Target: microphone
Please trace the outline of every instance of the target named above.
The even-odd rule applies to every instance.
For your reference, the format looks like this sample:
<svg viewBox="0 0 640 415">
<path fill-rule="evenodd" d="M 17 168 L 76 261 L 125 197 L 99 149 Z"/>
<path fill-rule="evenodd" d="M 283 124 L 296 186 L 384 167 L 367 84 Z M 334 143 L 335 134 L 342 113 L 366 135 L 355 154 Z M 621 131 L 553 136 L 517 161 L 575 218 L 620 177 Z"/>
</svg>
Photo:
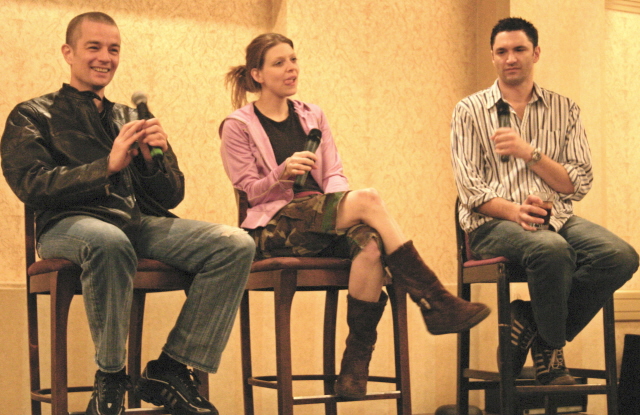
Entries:
<svg viewBox="0 0 640 415">
<path fill-rule="evenodd" d="M 318 149 L 321 140 L 322 132 L 318 129 L 315 128 L 310 130 L 303 151 L 309 151 L 313 153 Z M 305 183 L 309 173 L 307 170 L 305 173 L 296 177 L 294 184 L 294 188 L 301 188 Z"/>
<path fill-rule="evenodd" d="M 146 119 L 144 120 L 152 118 L 147 105 L 148 98 L 146 94 L 142 91 L 138 91 L 133 94 L 131 99 L 134 105 L 136 105 L 139 120 Z M 149 146 L 151 155 L 154 160 L 159 161 L 163 159 L 164 155 L 162 149 L 158 147 Z"/>
<path fill-rule="evenodd" d="M 496 104 L 498 115 L 499 127 L 507 127 L 507 128 L 511 127 L 509 106 L 504 100 L 500 99 Z M 500 159 L 502 163 L 503 162 L 509 162 L 509 155 L 501 155 Z"/>
</svg>

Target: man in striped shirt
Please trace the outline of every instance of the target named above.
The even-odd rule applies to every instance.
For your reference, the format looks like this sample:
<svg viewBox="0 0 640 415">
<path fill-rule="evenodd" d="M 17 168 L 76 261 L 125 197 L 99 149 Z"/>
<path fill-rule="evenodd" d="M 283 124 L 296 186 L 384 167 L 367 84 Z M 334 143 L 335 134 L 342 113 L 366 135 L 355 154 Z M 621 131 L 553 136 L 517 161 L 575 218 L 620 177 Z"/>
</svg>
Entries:
<svg viewBox="0 0 640 415">
<path fill-rule="evenodd" d="M 477 257 L 504 256 L 523 265 L 527 272 L 531 301 L 514 300 L 511 308 L 514 366 L 515 376 L 520 373 L 530 348 L 536 368 L 536 380 L 543 384 L 575 384 L 564 363 L 562 347 L 584 328 L 616 290 L 629 280 L 638 267 L 638 255 L 631 246 L 604 228 L 573 214 L 572 202 L 581 200 L 590 190 L 593 180 L 590 151 L 578 106 L 572 100 L 538 86 L 533 80 L 533 70 L 540 57 L 537 29 L 529 22 L 520 18 L 507 18 L 498 22 L 491 34 L 491 54 L 498 78 L 491 87 L 463 99 L 455 106 L 451 128 L 452 160 L 460 203 L 459 217 L 462 228 L 468 233 L 471 249 Z M 543 201 L 533 191 L 551 192 L 555 196 L 548 230 L 539 230 L 537 225 L 542 224 L 546 211 L 539 206 Z M 499 122 L 498 109 L 505 106 L 503 122 Z"/>
</svg>

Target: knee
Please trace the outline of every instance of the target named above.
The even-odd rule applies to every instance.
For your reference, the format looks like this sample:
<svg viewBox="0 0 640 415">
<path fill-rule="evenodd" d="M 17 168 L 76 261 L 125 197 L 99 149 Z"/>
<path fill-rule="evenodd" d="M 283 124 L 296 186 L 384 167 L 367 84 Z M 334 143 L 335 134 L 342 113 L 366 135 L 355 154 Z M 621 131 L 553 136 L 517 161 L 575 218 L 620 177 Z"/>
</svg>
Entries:
<svg viewBox="0 0 640 415">
<path fill-rule="evenodd" d="M 383 202 L 381 196 L 375 188 L 367 188 L 365 189 L 361 189 L 350 192 L 354 200 L 357 204 L 359 209 L 363 210 L 368 209 L 375 207 L 382 206 Z"/>
<path fill-rule="evenodd" d="M 625 242 L 623 242 L 613 250 L 608 256 L 608 261 L 619 271 L 614 273 L 622 279 L 621 283 L 623 284 L 630 279 L 637 270 L 639 265 L 639 257 L 637 251 L 630 245 Z"/>
<path fill-rule="evenodd" d="M 529 253 L 529 258 L 532 262 L 538 260 L 547 263 L 557 264 L 557 266 L 561 266 L 564 264 L 571 267 L 575 267 L 577 256 L 575 251 L 563 238 L 551 233 L 552 237 L 535 246 Z"/>
<path fill-rule="evenodd" d="M 252 263 L 256 250 L 255 240 L 243 229 L 235 227 L 229 226 L 229 228 L 224 235 L 229 238 L 226 247 L 232 257 L 244 262 Z"/>
<path fill-rule="evenodd" d="M 367 243 L 362 247 L 358 256 L 359 258 L 371 264 L 380 263 L 382 255 L 378 242 L 373 238 L 371 238 L 368 243 Z"/>
</svg>

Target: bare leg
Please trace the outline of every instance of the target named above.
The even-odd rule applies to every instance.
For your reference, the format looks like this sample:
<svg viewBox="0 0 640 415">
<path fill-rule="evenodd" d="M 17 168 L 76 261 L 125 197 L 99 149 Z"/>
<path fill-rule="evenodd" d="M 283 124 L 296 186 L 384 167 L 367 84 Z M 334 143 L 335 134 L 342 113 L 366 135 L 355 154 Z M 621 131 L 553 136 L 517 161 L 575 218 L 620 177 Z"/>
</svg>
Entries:
<svg viewBox="0 0 640 415">
<path fill-rule="evenodd" d="M 372 239 L 353 260 L 350 273 L 349 282 L 349 294 L 353 297 L 361 301 L 374 302 L 380 301 L 379 300 L 384 281 L 384 272 L 381 261 L 381 254 L 376 241 Z"/>
<path fill-rule="evenodd" d="M 405 236 L 397 223 L 391 216 L 387 210 L 383 200 L 374 188 L 350 191 L 342 200 L 338 212 L 336 223 L 337 229 L 349 228 L 360 223 L 364 223 L 377 230 L 382 239 L 386 254 L 393 252 L 408 240 Z"/>
<path fill-rule="evenodd" d="M 478 303 L 470 303 L 450 294 L 441 283 L 436 275 L 423 261 L 412 242 L 408 240 L 387 210 L 383 201 L 375 189 L 364 189 L 350 192 L 343 198 L 339 207 L 336 222 L 336 228 L 347 228 L 363 223 L 375 229 L 381 237 L 386 255 L 385 262 L 394 278 L 394 283 L 403 286 L 420 308 L 428 330 L 433 334 L 453 333 L 468 330 L 484 319 L 491 312 L 486 305 Z M 374 283 L 370 280 L 362 280 L 360 293 L 369 299 L 365 301 L 373 301 Z M 371 269 L 365 269 L 366 274 L 361 278 L 371 277 Z"/>
</svg>

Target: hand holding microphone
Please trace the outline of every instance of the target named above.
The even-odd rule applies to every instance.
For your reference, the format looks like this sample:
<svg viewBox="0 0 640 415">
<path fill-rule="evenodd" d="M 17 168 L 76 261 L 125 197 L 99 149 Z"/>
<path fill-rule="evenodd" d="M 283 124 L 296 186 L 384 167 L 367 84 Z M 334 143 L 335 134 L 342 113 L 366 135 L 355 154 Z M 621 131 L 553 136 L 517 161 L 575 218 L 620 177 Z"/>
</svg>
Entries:
<svg viewBox="0 0 640 415">
<path fill-rule="evenodd" d="M 496 104 L 498 115 L 499 127 L 502 128 L 504 127 L 509 128 L 511 127 L 510 118 L 510 114 L 509 105 L 504 100 L 500 99 Z M 503 162 L 509 162 L 509 155 L 501 155 L 500 159 L 502 163 Z"/>
<path fill-rule="evenodd" d="M 322 137 L 322 133 L 319 129 L 313 128 L 309 133 L 303 151 L 308 151 L 314 153 L 319 146 Z M 309 172 L 305 172 L 305 173 L 296 177 L 294 184 L 294 188 L 299 189 L 303 187 L 305 183 L 308 176 Z"/>
<path fill-rule="evenodd" d="M 133 94 L 131 99 L 134 105 L 136 105 L 139 120 L 152 118 L 147 105 L 147 96 L 144 92 L 138 91 Z M 158 147 L 153 146 L 149 146 L 151 157 L 158 162 L 161 162 L 164 156 L 162 149 Z"/>
</svg>

